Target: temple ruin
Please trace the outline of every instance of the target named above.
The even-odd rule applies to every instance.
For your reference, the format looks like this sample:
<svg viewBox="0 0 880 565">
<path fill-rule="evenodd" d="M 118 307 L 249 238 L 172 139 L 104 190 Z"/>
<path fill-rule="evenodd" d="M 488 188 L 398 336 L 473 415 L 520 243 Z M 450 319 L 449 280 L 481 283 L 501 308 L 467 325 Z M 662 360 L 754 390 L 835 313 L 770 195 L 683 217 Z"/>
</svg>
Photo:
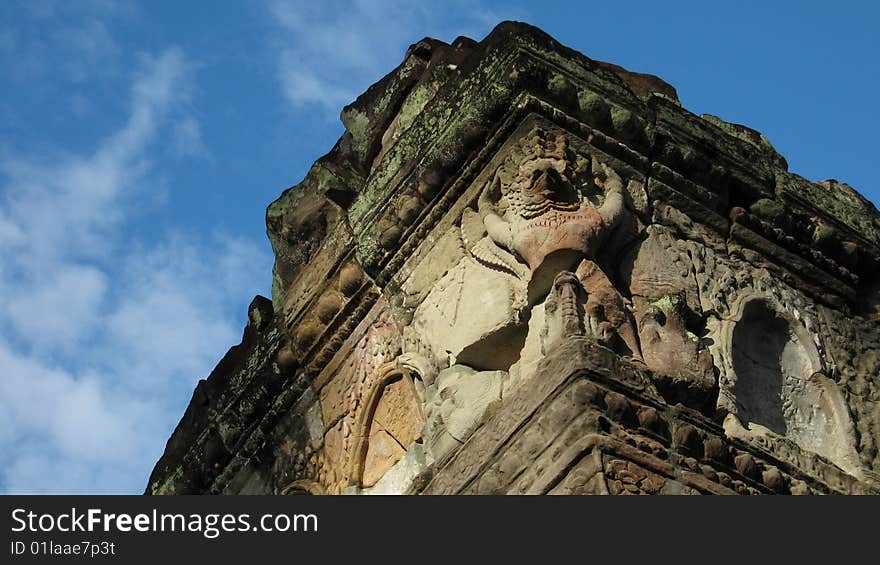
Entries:
<svg viewBox="0 0 880 565">
<path fill-rule="evenodd" d="M 149 494 L 229 493 L 284 494 L 860 494 L 880 491 L 880 212 L 848 185 L 835 181 L 811 182 L 789 171 L 785 160 L 760 132 L 682 108 L 674 88 L 660 79 L 589 59 L 525 24 L 505 21 L 480 43 L 462 36 L 450 44 L 427 38 L 411 46 L 401 64 L 341 112 L 346 132 L 299 184 L 285 191 L 266 211 L 267 232 L 275 253 L 272 299 L 254 298 L 241 344 L 232 348 L 206 380 L 202 380 L 148 483 Z"/>
</svg>

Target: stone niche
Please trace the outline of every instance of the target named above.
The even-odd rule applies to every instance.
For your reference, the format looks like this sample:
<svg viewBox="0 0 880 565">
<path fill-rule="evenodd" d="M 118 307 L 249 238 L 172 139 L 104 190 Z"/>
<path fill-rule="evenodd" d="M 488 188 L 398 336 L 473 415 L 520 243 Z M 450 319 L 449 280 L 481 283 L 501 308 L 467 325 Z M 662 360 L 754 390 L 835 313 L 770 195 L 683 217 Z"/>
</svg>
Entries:
<svg viewBox="0 0 880 565">
<path fill-rule="evenodd" d="M 410 47 L 402 64 L 342 111 L 346 132 L 298 185 L 284 192 L 267 210 L 267 230 L 276 255 L 272 301 L 257 299 L 244 336 L 197 391 L 150 480 L 149 493 L 401 494 L 438 493 L 731 494 L 877 493 L 880 486 L 880 334 L 876 309 L 880 288 L 880 213 L 842 182 L 813 183 L 789 172 L 785 161 L 760 132 L 682 109 L 674 88 L 661 80 L 576 54 L 532 26 L 505 21 L 480 43 L 462 37 L 450 44 L 428 38 Z"/>
<path fill-rule="evenodd" d="M 761 301 L 751 301 L 745 307 L 742 316 L 734 328 L 732 340 L 733 366 L 736 379 L 732 391 L 737 401 L 739 418 L 750 425 L 761 426 L 779 435 L 796 437 L 806 428 L 812 428 L 813 419 L 817 417 L 818 399 L 814 385 L 807 385 L 814 372 L 816 356 L 808 353 L 789 321 Z"/>
<path fill-rule="evenodd" d="M 353 485 L 363 488 L 373 487 L 405 455 L 408 448 L 415 442 L 421 439 L 424 422 L 421 399 L 416 391 L 412 372 L 399 369 L 395 365 L 384 369 L 366 399 L 356 429 L 351 476 Z"/>
<path fill-rule="evenodd" d="M 732 373 L 725 390 L 733 400 L 732 411 L 738 421 L 735 426 L 750 436 L 791 441 L 803 449 L 825 457 L 845 470 L 858 473 L 858 459 L 855 449 L 854 427 L 849 411 L 837 386 L 825 374 L 825 369 L 813 338 L 805 328 L 792 317 L 778 310 L 770 300 L 752 299 L 744 302 L 740 316 L 731 326 L 729 339 Z"/>
</svg>

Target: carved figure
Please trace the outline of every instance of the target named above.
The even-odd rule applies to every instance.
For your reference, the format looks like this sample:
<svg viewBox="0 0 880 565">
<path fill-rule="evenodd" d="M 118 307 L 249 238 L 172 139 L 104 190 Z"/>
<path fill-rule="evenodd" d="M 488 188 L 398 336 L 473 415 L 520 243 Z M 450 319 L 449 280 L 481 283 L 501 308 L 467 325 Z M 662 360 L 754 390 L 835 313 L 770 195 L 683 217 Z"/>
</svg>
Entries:
<svg viewBox="0 0 880 565">
<path fill-rule="evenodd" d="M 491 240 L 524 260 L 529 267 L 534 278 L 543 265 L 552 261 L 550 281 L 555 273 L 576 263 L 577 259 L 593 256 L 604 238 L 617 222 L 624 207 L 622 179 L 614 170 L 594 159 L 589 163 L 570 149 L 568 136 L 548 132 L 540 128 L 533 128 L 521 143 L 521 151 L 513 153 L 497 171 L 479 199 L 479 211 Z"/>
</svg>

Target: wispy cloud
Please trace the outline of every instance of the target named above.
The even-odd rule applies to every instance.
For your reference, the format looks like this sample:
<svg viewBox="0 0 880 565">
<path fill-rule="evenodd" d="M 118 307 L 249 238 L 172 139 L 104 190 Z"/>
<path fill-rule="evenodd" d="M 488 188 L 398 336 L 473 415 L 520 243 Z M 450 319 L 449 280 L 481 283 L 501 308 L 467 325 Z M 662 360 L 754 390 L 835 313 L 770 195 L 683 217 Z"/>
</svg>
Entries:
<svg viewBox="0 0 880 565">
<path fill-rule="evenodd" d="M 138 215 L 135 205 L 154 179 L 155 161 L 162 147 L 176 143 L 189 154 L 204 150 L 198 121 L 186 112 L 193 67 L 180 49 L 170 48 L 154 55 L 142 55 L 129 86 L 128 117 L 89 152 L 63 152 L 56 147 L 48 158 L 6 153 L 0 161 L 0 334 L 0 450 L 5 464 L 0 468 L 0 492 L 135 492 L 140 490 L 182 410 L 196 379 L 206 375 L 226 349 L 240 337 L 242 296 L 251 296 L 271 271 L 271 257 L 255 243 L 225 234 L 168 233 L 154 244 L 127 229 L 127 222 Z"/>
<path fill-rule="evenodd" d="M 182 120 L 175 126 L 173 134 L 174 138 L 174 151 L 176 155 L 183 157 L 209 157 L 209 153 L 202 137 L 201 127 L 199 123 L 195 118 L 188 116 Z"/>
<path fill-rule="evenodd" d="M 26 245 L 43 260 L 47 254 L 66 254 L 75 249 L 87 251 L 103 247 L 103 230 L 114 226 L 120 219 L 117 204 L 125 192 L 133 190 L 147 165 L 145 151 L 156 135 L 159 126 L 187 88 L 185 82 L 186 65 L 182 53 L 173 47 L 154 57 L 142 56 L 141 70 L 133 79 L 129 116 L 126 123 L 103 141 L 91 155 L 56 154 L 42 158 L 10 157 L 0 160 L 0 171 L 18 191 L 7 191 L 8 212 L 26 235 Z"/>
<path fill-rule="evenodd" d="M 284 95 L 295 110 L 312 105 L 335 115 L 345 105 L 400 62 L 407 47 L 427 35 L 450 41 L 461 34 L 479 39 L 501 20 L 523 18 L 524 10 L 512 4 L 499 11 L 484 6 L 479 2 L 454 1 L 441 4 L 395 0 L 347 0 L 314 3 L 298 0 L 272 0 L 269 5 L 271 13 L 280 30 L 278 67 L 279 79 Z"/>
</svg>

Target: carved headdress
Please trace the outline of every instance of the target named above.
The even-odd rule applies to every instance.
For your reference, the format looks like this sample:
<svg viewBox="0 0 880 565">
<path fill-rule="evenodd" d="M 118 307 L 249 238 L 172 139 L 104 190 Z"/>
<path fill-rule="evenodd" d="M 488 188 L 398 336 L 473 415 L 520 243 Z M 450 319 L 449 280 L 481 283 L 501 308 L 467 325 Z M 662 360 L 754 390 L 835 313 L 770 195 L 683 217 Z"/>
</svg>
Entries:
<svg viewBox="0 0 880 565">
<path fill-rule="evenodd" d="M 592 255 L 606 234 L 614 225 L 623 208 L 623 189 L 620 177 L 609 167 L 571 149 L 567 135 L 535 127 L 525 136 L 498 168 L 479 198 L 479 211 L 489 235 L 496 243 L 521 257 L 534 273 L 549 254 L 563 251 L 584 257 Z"/>
</svg>

